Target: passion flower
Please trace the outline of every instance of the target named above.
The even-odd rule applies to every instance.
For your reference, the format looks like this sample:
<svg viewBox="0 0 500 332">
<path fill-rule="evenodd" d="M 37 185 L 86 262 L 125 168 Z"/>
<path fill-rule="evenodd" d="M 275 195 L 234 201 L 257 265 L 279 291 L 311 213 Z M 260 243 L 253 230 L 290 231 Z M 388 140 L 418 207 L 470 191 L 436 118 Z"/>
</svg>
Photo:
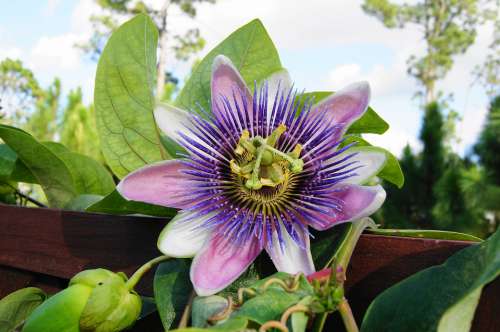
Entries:
<svg viewBox="0 0 500 332">
<path fill-rule="evenodd" d="M 191 280 L 198 295 L 210 295 L 216 293 L 231 283 L 248 267 L 264 248 L 279 271 L 310 274 L 315 271 L 310 251 L 309 227 L 319 230 L 325 230 L 340 223 L 352 221 L 370 215 L 380 207 L 386 197 L 382 186 L 361 186 L 381 169 L 385 162 L 385 154 L 366 147 L 343 146 L 343 137 L 348 127 L 366 111 L 370 96 L 369 84 L 363 82 L 348 86 L 315 105 L 309 100 L 301 100 L 291 87 L 289 76 L 285 70 L 274 74 L 252 93 L 230 60 L 223 56 L 217 56 L 213 64 L 211 82 L 211 112 L 203 109 L 186 111 L 167 105 L 159 105 L 155 111 L 157 124 L 167 136 L 180 144 L 187 152 L 178 159 L 160 162 L 140 169 L 126 176 L 118 186 L 118 191 L 127 199 L 174 207 L 181 210 L 159 235 L 158 246 L 160 251 L 172 257 L 194 257 L 191 269 Z"/>
</svg>

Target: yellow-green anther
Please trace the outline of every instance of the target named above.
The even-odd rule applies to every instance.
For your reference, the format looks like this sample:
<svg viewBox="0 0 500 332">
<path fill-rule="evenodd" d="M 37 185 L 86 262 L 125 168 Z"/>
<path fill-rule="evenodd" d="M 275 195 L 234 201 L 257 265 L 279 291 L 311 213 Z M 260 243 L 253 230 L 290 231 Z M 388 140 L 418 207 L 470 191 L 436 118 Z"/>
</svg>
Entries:
<svg viewBox="0 0 500 332">
<path fill-rule="evenodd" d="M 242 140 L 244 141 L 240 141 L 240 143 L 239 143 L 241 147 L 250 153 L 253 154 L 256 152 L 256 147 L 248 140 Z"/>
<path fill-rule="evenodd" d="M 250 174 L 252 171 L 254 167 L 255 162 L 251 162 L 245 165 L 240 167 L 242 174 Z"/>
<path fill-rule="evenodd" d="M 284 124 L 280 124 L 267 138 L 266 140 L 266 144 L 272 147 L 274 147 L 274 146 L 281 135 L 285 132 L 287 128 Z"/>
<path fill-rule="evenodd" d="M 300 154 L 302 150 L 302 146 L 301 144 L 297 144 L 294 148 L 289 154 L 292 158 L 299 158 Z"/>
<path fill-rule="evenodd" d="M 236 162 L 233 158 L 230 162 L 230 167 L 232 172 L 238 174 L 242 174 L 242 171 L 239 165 L 238 166 Z"/>
<path fill-rule="evenodd" d="M 261 178 L 260 181 L 263 186 L 274 187 L 275 187 L 280 183 L 276 183 L 272 180 L 268 178 Z"/>
<path fill-rule="evenodd" d="M 302 172 L 304 163 L 302 159 L 297 159 L 292 162 L 291 162 L 289 167 L 291 171 L 291 172 L 296 173 Z"/>
</svg>

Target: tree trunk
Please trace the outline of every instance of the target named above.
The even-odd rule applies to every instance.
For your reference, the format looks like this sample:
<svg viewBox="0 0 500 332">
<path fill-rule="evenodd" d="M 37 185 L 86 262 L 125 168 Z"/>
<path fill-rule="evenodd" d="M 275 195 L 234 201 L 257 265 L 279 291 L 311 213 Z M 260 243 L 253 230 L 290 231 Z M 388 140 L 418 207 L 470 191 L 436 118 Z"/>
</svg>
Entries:
<svg viewBox="0 0 500 332">
<path fill-rule="evenodd" d="M 161 10 L 161 25 L 159 29 L 159 56 L 157 70 L 156 98 L 161 99 L 164 91 L 166 72 L 166 66 L 167 54 L 166 50 L 167 46 L 167 11 L 170 1 L 165 1 L 165 3 Z"/>
</svg>

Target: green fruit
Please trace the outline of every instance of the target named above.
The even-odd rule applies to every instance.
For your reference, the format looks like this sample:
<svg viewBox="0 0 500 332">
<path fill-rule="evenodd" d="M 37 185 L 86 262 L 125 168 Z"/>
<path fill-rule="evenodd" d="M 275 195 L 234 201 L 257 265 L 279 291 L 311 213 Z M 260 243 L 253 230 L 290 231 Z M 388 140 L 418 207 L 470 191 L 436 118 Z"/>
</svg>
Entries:
<svg viewBox="0 0 500 332">
<path fill-rule="evenodd" d="M 21 332 L 79 332 L 79 320 L 92 290 L 90 286 L 76 284 L 71 286 L 64 290 L 59 292 L 44 302 L 34 310 L 27 320 Z"/>
</svg>

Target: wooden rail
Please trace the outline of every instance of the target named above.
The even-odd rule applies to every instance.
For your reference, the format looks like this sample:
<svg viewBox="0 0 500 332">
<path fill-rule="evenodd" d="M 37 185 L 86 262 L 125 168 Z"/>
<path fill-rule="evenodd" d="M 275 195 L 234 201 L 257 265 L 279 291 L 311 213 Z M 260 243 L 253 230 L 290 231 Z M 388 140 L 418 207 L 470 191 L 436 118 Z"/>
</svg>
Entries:
<svg viewBox="0 0 500 332">
<path fill-rule="evenodd" d="M 52 293 L 65 287 L 68 279 L 81 270 L 98 267 L 125 272 L 129 275 L 146 261 L 160 254 L 156 248 L 156 238 L 167 221 L 166 219 L 135 216 L 117 216 L 48 209 L 25 208 L 13 206 L 0 205 L 0 298 L 17 289 L 29 286 L 36 286 Z M 348 297 L 357 320 L 361 321 L 366 308 L 378 294 L 395 283 L 424 268 L 441 263 L 455 252 L 469 245 L 469 242 L 391 237 L 372 235 L 362 235 L 354 254 L 347 274 L 348 278 L 346 286 Z M 500 304 L 500 282 L 497 280 L 484 289 L 479 308 L 473 323 L 473 331 L 490 332 L 500 331 L 500 320 L 497 315 Z M 132 331 L 146 331 L 150 332 L 163 331 L 157 315 L 152 315 L 138 323 Z M 152 295 L 152 272 L 140 285 L 138 289 L 141 294 Z M 338 327 L 339 322 L 334 315 L 329 322 L 328 330 L 342 331 Z"/>
</svg>

